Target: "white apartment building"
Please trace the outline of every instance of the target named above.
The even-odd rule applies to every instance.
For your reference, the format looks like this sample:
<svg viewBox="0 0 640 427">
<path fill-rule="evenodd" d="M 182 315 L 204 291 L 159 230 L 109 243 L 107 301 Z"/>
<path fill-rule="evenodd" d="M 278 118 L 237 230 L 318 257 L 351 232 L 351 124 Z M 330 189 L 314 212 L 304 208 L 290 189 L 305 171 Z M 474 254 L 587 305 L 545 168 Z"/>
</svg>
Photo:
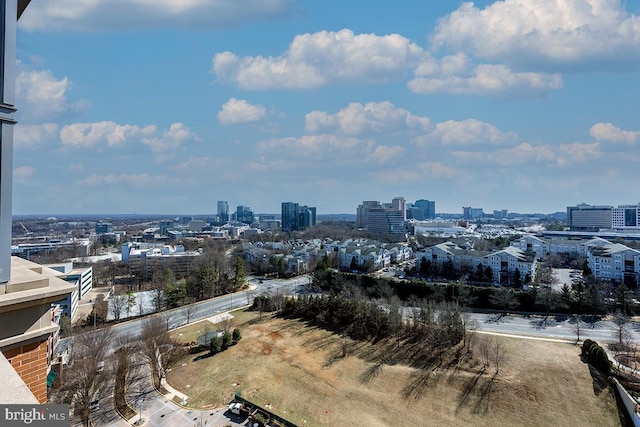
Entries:
<svg viewBox="0 0 640 427">
<path fill-rule="evenodd" d="M 539 258 L 547 255 L 568 254 L 574 254 L 578 256 L 586 256 L 590 248 L 597 247 L 603 247 L 612 243 L 604 239 L 597 237 L 589 239 L 545 239 L 532 235 L 526 235 L 515 241 L 511 242 L 511 246 L 526 252 L 535 252 Z"/>
<path fill-rule="evenodd" d="M 353 259 L 358 267 L 361 267 L 369 263 L 374 270 L 386 267 L 391 264 L 391 255 L 388 250 L 379 248 L 374 245 L 363 246 L 349 245 L 339 249 L 339 259 L 340 267 L 344 269 L 350 268 Z"/>
<path fill-rule="evenodd" d="M 475 270 L 479 264 L 484 267 L 489 266 L 493 273 L 493 280 L 502 283 L 508 283 L 510 279 L 518 269 L 522 282 L 528 274 L 532 279 L 535 275 L 537 265 L 536 254 L 530 251 L 528 252 L 515 247 L 508 247 L 502 250 L 493 252 L 477 251 L 468 249 L 464 249 L 452 242 L 446 242 L 425 249 L 425 250 L 416 254 L 416 265 L 419 266 L 423 258 L 440 266 L 447 261 L 451 261 L 456 270 L 461 271 L 464 265 L 469 269 Z"/>
<path fill-rule="evenodd" d="M 518 269 L 522 283 L 528 275 L 532 280 L 535 276 L 537 265 L 537 256 L 532 252 L 526 252 L 518 248 L 510 246 L 502 250 L 497 251 L 485 256 L 486 261 L 486 265 L 490 266 L 493 272 L 493 276 L 494 280 L 503 283 L 507 282 Z"/>
<path fill-rule="evenodd" d="M 640 276 L 640 251 L 628 247 L 622 244 L 614 243 L 610 243 L 608 246 L 592 248 L 589 252 L 588 257 L 588 262 L 594 276 L 599 279 L 606 280 L 615 280 L 620 282 L 629 281 L 637 283 Z"/>
<path fill-rule="evenodd" d="M 600 280 L 629 281 L 640 283 L 640 251 L 628 247 L 622 244 L 614 243 L 598 237 L 587 239 L 555 239 L 547 240 L 531 235 L 527 235 L 510 244 L 521 250 L 529 250 L 535 252 L 537 257 L 542 257 L 546 255 L 567 254 L 575 254 L 581 256 L 585 256 L 595 278 Z"/>
</svg>

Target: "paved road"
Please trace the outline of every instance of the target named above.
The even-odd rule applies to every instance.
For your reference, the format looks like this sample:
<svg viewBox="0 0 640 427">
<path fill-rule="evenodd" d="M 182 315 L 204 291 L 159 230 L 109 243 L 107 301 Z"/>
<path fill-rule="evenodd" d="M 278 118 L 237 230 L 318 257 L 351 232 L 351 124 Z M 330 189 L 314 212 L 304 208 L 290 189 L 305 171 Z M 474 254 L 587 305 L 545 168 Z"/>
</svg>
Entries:
<svg viewBox="0 0 640 427">
<path fill-rule="evenodd" d="M 504 315 L 493 313 L 473 313 L 472 317 L 478 321 L 478 330 L 506 334 L 561 339 L 569 341 L 575 341 L 577 336 L 575 318 L 564 315 L 551 316 L 547 317 L 535 315 Z M 581 340 L 588 338 L 601 342 L 615 340 L 618 329 L 616 325 L 609 320 L 600 320 L 593 322 L 589 316 L 581 316 L 580 335 Z M 628 326 L 636 342 L 640 341 L 640 322 L 631 322 Z"/>
<path fill-rule="evenodd" d="M 192 305 L 191 313 L 187 313 L 187 309 L 183 307 L 163 312 L 159 315 L 166 319 L 170 330 L 187 324 L 187 320 L 191 323 L 203 319 L 240 307 L 251 304 L 255 296 L 265 293 L 283 293 L 288 294 L 301 292 L 311 279 L 306 275 L 288 279 L 281 279 L 263 280 L 250 276 L 248 280 L 251 290 L 239 292 L 210 299 Z M 115 325 L 114 329 L 117 334 L 136 336 L 140 334 L 145 317 L 128 321 Z"/>
</svg>

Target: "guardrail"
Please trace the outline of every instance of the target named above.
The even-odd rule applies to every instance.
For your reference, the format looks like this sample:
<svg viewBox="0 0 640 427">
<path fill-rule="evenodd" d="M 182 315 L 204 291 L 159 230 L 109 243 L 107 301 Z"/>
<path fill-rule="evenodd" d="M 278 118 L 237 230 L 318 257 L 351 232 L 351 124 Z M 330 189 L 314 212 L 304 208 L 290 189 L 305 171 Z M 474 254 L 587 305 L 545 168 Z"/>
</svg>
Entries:
<svg viewBox="0 0 640 427">
<path fill-rule="evenodd" d="M 627 412 L 633 423 L 634 427 L 640 427 L 640 416 L 638 413 L 638 404 L 636 401 L 616 379 L 612 378 L 613 383 L 614 383 Z"/>
</svg>

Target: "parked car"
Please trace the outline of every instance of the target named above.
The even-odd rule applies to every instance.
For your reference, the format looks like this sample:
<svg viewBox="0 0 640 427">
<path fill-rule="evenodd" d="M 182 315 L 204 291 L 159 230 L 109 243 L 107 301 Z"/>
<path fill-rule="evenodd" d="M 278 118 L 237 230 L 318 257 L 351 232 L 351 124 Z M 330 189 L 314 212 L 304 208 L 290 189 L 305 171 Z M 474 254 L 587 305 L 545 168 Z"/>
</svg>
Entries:
<svg viewBox="0 0 640 427">
<path fill-rule="evenodd" d="M 104 369 L 105 363 L 104 361 L 99 361 L 97 367 L 97 373 L 101 373 Z"/>
<path fill-rule="evenodd" d="M 95 412 L 95 411 L 99 410 L 100 407 L 99 400 L 95 400 L 91 402 L 89 408 L 91 412 Z"/>
</svg>

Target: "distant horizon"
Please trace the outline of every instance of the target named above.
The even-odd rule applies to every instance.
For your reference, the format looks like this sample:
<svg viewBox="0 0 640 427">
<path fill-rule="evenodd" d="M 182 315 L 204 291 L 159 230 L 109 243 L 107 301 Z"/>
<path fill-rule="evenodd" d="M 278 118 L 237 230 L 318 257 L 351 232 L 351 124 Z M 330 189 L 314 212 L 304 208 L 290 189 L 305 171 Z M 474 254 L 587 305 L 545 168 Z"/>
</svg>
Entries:
<svg viewBox="0 0 640 427">
<path fill-rule="evenodd" d="M 15 213 L 11 216 L 16 217 L 98 217 L 102 218 L 117 217 L 132 217 L 136 216 L 145 217 L 183 217 L 192 216 L 197 217 L 212 216 L 216 216 L 218 213 L 111 213 L 107 214 L 91 213 L 47 213 L 19 214 Z M 532 215 L 552 215 L 560 213 L 566 214 L 566 211 L 544 212 L 528 212 L 508 211 L 509 214 Z M 355 213 L 340 212 L 342 213 L 317 213 L 317 217 L 328 216 L 358 216 Z M 254 215 L 274 215 L 279 216 L 282 212 L 254 212 Z M 462 212 L 436 212 L 436 216 L 441 215 L 462 215 Z M 493 214 L 493 211 L 486 211 L 485 214 Z"/>
</svg>

